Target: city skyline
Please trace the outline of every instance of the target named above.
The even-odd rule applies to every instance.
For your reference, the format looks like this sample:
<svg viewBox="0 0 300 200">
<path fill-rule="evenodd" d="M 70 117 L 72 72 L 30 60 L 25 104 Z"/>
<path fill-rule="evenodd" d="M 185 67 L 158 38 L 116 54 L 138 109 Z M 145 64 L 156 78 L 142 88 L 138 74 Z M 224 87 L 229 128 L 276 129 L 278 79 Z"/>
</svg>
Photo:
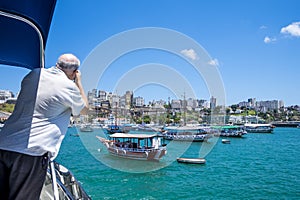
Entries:
<svg viewBox="0 0 300 200">
<path fill-rule="evenodd" d="M 144 98 L 145 97 L 134 95 L 134 92 L 130 91 L 126 91 L 126 93 L 122 94 L 115 94 L 111 92 L 101 90 L 93 89 L 92 91 L 88 91 L 88 98 L 90 102 L 94 99 L 92 98 L 98 98 L 98 99 L 103 101 L 111 99 L 114 102 L 113 98 L 114 99 L 120 103 L 122 98 L 127 99 L 128 99 L 128 94 L 133 97 L 132 98 L 133 104 L 135 104 L 137 100 L 139 105 L 140 106 L 148 106 L 154 103 L 158 103 L 160 104 L 164 101 L 164 104 L 173 103 L 177 101 L 202 101 L 202 103 L 199 103 L 199 106 L 214 108 L 217 106 L 222 106 L 217 103 L 217 99 L 213 96 L 208 99 L 196 99 L 189 97 L 184 97 L 180 99 L 174 99 L 168 98 L 168 100 L 160 99 L 154 99 L 151 101 L 146 102 Z M 276 99 L 258 100 L 255 98 L 248 98 L 247 101 L 241 101 L 231 105 L 224 105 L 227 107 L 234 106 L 232 105 L 237 105 L 240 107 L 269 107 L 273 109 L 278 109 L 282 107 L 285 107 L 284 102 L 284 101 L 280 99 Z M 141 102 L 145 103 L 142 105 Z M 296 106 L 300 106 L 300 105 L 293 105 Z"/>
<path fill-rule="evenodd" d="M 108 2 L 91 0 L 87 3 L 66 0 L 57 2 L 45 52 L 46 68 L 53 66 L 61 53 L 71 52 L 78 56 L 82 62 L 80 70 L 84 71 L 87 59 L 91 52 L 99 45 L 115 36 L 130 30 L 140 29 L 146 27 L 156 27 L 175 31 L 188 37 L 200 45 L 211 57 L 210 65 L 216 67 L 222 81 L 226 97 L 226 105 L 236 104 L 241 101 L 254 97 L 258 100 L 270 100 L 274 99 L 283 100 L 286 106 L 299 105 L 299 96 L 295 91 L 299 84 L 300 64 L 298 53 L 300 49 L 300 19 L 299 12 L 300 2 L 296 0 L 263 1 L 253 0 L 240 1 L 236 0 L 224 1 L 219 0 L 207 1 L 190 0 L 186 1 L 171 0 L 159 1 L 119 1 L 115 0 Z M 126 89 L 134 91 L 135 95 L 145 97 L 146 102 L 156 99 L 179 98 L 191 88 L 195 98 L 208 99 L 213 96 L 205 77 L 195 69 L 191 63 L 187 62 L 184 57 L 192 61 L 202 57 L 192 47 L 188 45 L 177 54 L 159 49 L 146 48 L 133 50 L 121 55 L 111 62 L 99 79 L 94 80 L 96 88 L 121 93 L 117 86 L 126 76 L 134 75 L 126 85 L 131 86 L 131 82 L 140 81 L 139 85 Z M 15 67 L 0 66 L 0 88 L 10 90 L 15 93 L 19 91 L 22 79 L 29 70 Z M 157 76 L 172 84 L 167 85 L 154 77 Z M 93 70 L 99 68 L 99 64 L 91 66 Z M 109 49 L 113 51 L 118 50 L 118 45 Z M 100 55 L 98 59 L 103 60 L 106 56 Z M 144 69 L 153 69 L 153 74 L 149 72 Z M 83 81 L 90 78 L 85 77 L 83 72 Z M 147 79 L 149 77 L 154 79 L 152 81 Z"/>
<path fill-rule="evenodd" d="M 166 102 L 166 105 L 169 101 L 184 100 L 195 100 L 204 101 L 208 103 L 208 104 L 212 102 L 212 98 L 213 100 L 213 104 L 216 106 L 221 106 L 217 103 L 217 99 L 213 97 L 211 97 L 208 99 L 198 98 L 186 97 L 182 96 L 182 98 L 177 98 L 173 99 L 169 97 L 165 99 L 153 99 L 150 101 L 146 101 L 144 97 L 139 95 L 134 95 L 134 92 L 130 91 L 125 91 L 127 92 L 123 94 L 117 94 L 109 91 L 105 91 L 100 89 L 94 89 L 95 90 L 91 91 L 87 91 L 88 98 L 91 94 L 93 99 L 93 95 L 95 95 L 95 91 L 93 91 L 96 90 L 96 98 L 102 99 L 102 100 L 107 100 L 108 95 L 109 96 L 116 96 L 119 98 L 126 95 L 127 93 L 128 92 L 132 93 L 134 99 L 135 98 L 140 98 L 144 99 L 142 100 L 145 104 L 143 105 L 149 105 L 154 102 L 158 102 L 162 101 Z M 255 100 L 257 99 L 252 97 L 240 101 L 230 105 L 224 105 L 227 106 L 238 105 L 247 107 L 248 103 L 249 105 L 253 105 L 256 103 L 252 103 L 253 98 L 255 102 L 265 102 L 276 101 L 281 102 L 280 104 L 285 106 L 284 101 L 281 99 L 273 99 Z M 10 100 L 12 99 L 16 99 L 18 94 L 19 93 L 15 93 L 10 90 L 4 90 L 0 88 L 0 103 L 4 103 L 6 99 Z M 294 104 L 296 105 L 290 105 L 293 106 L 300 106 L 299 104 Z M 100 96 L 105 96 L 105 99 L 103 99 L 104 98 Z"/>
</svg>

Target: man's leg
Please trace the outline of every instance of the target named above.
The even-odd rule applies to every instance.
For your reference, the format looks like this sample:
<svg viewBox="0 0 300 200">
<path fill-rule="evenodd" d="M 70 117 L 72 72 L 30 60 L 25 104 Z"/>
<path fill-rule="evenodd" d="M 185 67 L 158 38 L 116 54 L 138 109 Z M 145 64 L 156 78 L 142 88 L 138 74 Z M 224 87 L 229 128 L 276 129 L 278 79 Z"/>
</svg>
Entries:
<svg viewBox="0 0 300 200">
<path fill-rule="evenodd" d="M 9 190 L 8 186 L 9 182 L 9 170 L 6 164 L 5 152 L 1 150 L 0 151 L 0 199 L 2 200 L 4 200 L 8 199 L 8 194 Z"/>
<path fill-rule="evenodd" d="M 35 200 L 39 200 L 40 195 L 45 179 L 48 163 L 48 159 L 47 155 L 41 156 L 31 156 L 12 152 L 12 155 L 15 159 L 14 163 L 11 169 L 11 173 L 9 179 L 9 186 L 10 190 L 9 199 L 20 200 L 26 199 Z"/>
</svg>

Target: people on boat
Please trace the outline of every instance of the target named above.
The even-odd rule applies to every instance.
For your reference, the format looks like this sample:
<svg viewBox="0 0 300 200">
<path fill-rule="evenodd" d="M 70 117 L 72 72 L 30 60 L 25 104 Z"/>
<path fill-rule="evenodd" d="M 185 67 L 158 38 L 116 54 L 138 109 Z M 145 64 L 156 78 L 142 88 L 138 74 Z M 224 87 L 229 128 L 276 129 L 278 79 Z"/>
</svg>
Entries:
<svg viewBox="0 0 300 200">
<path fill-rule="evenodd" d="M 12 114 L 5 123 L 0 134 L 0 199 L 23 199 L 38 200 L 44 183 L 49 159 L 53 160 L 57 155 L 63 139 L 67 131 L 71 114 L 75 116 L 87 110 L 88 102 L 83 89 L 81 81 L 81 75 L 78 69 L 80 62 L 78 58 L 72 54 L 64 54 L 59 57 L 56 65 L 50 68 L 37 68 L 28 73 L 22 81 L 20 93 L 14 110 Z"/>
</svg>

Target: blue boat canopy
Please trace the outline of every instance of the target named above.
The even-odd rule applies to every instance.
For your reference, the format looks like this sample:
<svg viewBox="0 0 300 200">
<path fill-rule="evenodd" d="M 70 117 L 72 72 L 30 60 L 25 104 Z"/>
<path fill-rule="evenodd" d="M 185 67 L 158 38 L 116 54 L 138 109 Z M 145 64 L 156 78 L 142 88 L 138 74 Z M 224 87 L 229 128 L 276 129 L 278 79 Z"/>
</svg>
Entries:
<svg viewBox="0 0 300 200">
<path fill-rule="evenodd" d="M 0 64 L 24 67 L 30 69 L 44 67 L 44 52 L 53 14 L 57 0 L 0 0 Z"/>
</svg>

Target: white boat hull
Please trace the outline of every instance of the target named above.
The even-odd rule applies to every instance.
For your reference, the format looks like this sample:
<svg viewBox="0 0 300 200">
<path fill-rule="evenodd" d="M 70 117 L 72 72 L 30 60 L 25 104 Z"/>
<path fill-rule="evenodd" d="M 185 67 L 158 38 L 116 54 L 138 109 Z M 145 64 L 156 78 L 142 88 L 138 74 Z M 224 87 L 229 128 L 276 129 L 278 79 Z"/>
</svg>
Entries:
<svg viewBox="0 0 300 200">
<path fill-rule="evenodd" d="M 196 164 L 205 164 L 206 162 L 206 160 L 202 158 L 177 158 L 177 162 L 181 163 Z"/>
</svg>

